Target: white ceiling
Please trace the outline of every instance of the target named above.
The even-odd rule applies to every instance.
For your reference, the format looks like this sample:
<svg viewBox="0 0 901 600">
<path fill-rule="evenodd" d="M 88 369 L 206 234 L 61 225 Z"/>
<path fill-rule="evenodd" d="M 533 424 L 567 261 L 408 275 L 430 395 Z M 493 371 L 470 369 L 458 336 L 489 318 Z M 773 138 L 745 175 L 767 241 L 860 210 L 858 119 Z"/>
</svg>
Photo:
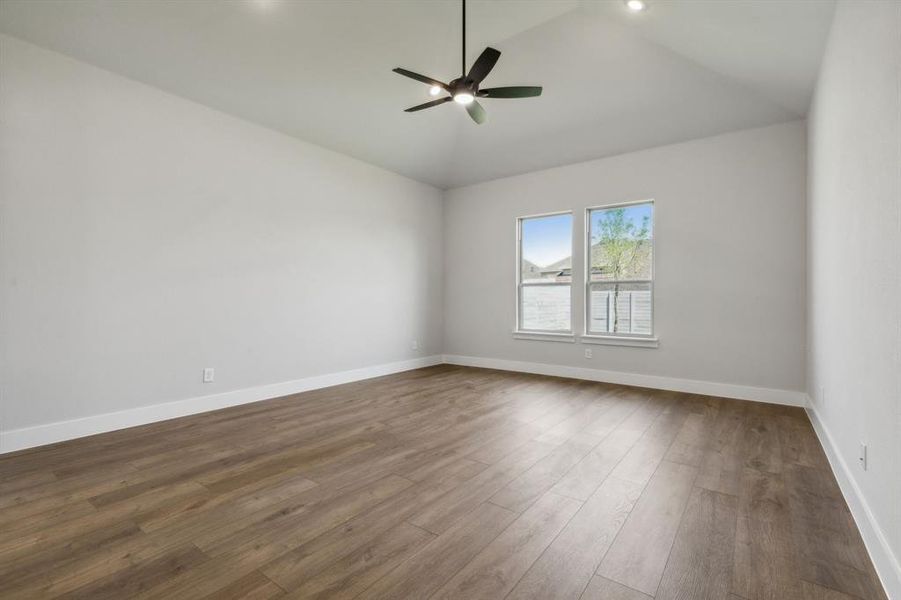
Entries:
<svg viewBox="0 0 901 600">
<path fill-rule="evenodd" d="M 651 0 L 648 12 L 631 15 L 620 0 L 469 0 L 468 5 L 468 64 L 489 44 L 504 53 L 483 86 L 544 85 L 540 99 L 483 99 L 490 121 L 477 127 L 455 103 L 409 115 L 401 109 L 429 100 L 426 86 L 390 72 L 396 65 L 447 81 L 460 72 L 460 5 L 458 1 L 366 0 L 188 0 L 1 0 L 0 31 L 74 57 L 249 120 L 444 188 L 746 128 L 793 120 L 805 116 L 832 16 L 833 0 Z"/>
</svg>

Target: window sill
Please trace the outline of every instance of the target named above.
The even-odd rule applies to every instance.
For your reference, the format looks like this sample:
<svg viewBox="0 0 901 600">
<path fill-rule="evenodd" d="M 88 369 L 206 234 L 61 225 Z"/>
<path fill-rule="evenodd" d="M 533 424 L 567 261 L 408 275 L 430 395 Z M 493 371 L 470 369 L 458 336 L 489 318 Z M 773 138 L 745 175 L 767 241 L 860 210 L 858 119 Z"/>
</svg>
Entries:
<svg viewBox="0 0 901 600">
<path fill-rule="evenodd" d="M 573 343 L 575 342 L 575 335 L 571 333 L 534 332 L 530 331 L 521 331 L 513 330 L 513 336 L 515 339 L 558 342 Z"/>
<path fill-rule="evenodd" d="M 633 347 L 658 348 L 659 344 L 659 339 L 655 337 L 638 337 L 616 336 L 586 335 L 580 335 L 580 342 L 588 344 L 609 345 Z"/>
</svg>

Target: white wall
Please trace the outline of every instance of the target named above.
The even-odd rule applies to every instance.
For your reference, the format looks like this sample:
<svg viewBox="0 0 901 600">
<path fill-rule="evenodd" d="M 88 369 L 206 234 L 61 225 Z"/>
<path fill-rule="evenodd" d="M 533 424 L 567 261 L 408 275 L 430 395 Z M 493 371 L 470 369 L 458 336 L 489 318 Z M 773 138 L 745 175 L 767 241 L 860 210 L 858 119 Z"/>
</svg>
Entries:
<svg viewBox="0 0 901 600">
<path fill-rule="evenodd" d="M 875 562 L 891 597 L 901 598 L 901 440 L 901 2 L 852 1 L 838 4 L 809 120 L 809 336 L 808 345 L 809 387 L 818 424 L 831 436 L 839 477 Z M 858 464 L 859 442 L 868 443 L 869 467 L 865 472 Z"/>
<path fill-rule="evenodd" d="M 901 594 L 901 231 L 901 2 L 843 2 L 838 7 L 809 122 L 751 130 L 503 179 L 447 192 L 437 190 L 8 37 L 0 36 L 0 433 L 47 424 L 441 353 L 793 391 L 809 390 L 814 402 L 814 418 L 889 593 Z M 645 198 L 656 198 L 656 349 L 592 346 L 594 359 L 583 359 L 584 345 L 513 340 L 515 217 L 570 208 L 581 233 L 584 207 Z M 576 280 L 574 328 L 581 331 L 583 298 Z M 869 471 L 856 466 L 859 442 L 869 445 Z M 199 374 L 205 365 L 217 368 L 217 382 L 202 385 Z M 581 237 L 576 237 L 575 273 L 582 270 Z"/>
<path fill-rule="evenodd" d="M 440 353 L 442 332 L 441 191 L 431 187 L 240 120 L 3 35 L 0 40 L 0 377 L 2 384 L 0 427 L 5 434 L 14 429 Z M 201 370 L 216 367 L 216 383 L 201 384 Z M 410 350 L 414 338 L 423 345 L 420 353 Z"/>
<path fill-rule="evenodd" d="M 453 190 L 445 195 L 445 354 L 531 362 L 785 390 L 804 391 L 805 287 L 805 127 L 798 121 L 532 173 Z M 661 343 L 657 349 L 593 346 L 594 359 L 583 358 L 584 345 L 513 339 L 515 308 L 515 217 L 558 210 L 573 210 L 576 229 L 574 331 L 582 331 L 583 216 L 585 207 L 648 198 L 655 198 L 656 330 Z"/>
</svg>

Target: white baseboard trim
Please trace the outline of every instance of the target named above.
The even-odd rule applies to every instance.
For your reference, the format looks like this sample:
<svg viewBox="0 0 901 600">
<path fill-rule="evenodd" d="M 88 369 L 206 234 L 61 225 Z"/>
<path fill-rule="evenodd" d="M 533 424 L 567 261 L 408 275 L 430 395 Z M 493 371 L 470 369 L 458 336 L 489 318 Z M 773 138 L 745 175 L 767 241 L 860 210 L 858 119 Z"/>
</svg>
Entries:
<svg viewBox="0 0 901 600">
<path fill-rule="evenodd" d="M 756 387 L 568 366 L 455 355 L 436 355 L 384 364 L 153 405 L 65 421 L 0 432 L 0 454 L 101 433 L 284 396 L 445 363 L 450 364 L 563 377 L 796 406 L 805 407 L 889 598 L 901 598 L 901 564 L 890 548 L 885 534 L 876 520 L 851 471 L 839 452 L 829 431 L 804 392 Z"/>
<path fill-rule="evenodd" d="M 440 355 L 425 357 L 304 378 L 296 380 L 236 390 L 210 395 L 163 403 L 65 421 L 0 432 L 0 454 L 140 425 L 279 397 L 434 365 L 443 363 Z"/>
<path fill-rule="evenodd" d="M 807 411 L 810 420 L 829 461 L 831 467 L 856 524 L 888 598 L 901 598 L 901 563 L 892 551 L 884 531 L 879 525 L 854 477 L 853 473 L 839 451 L 828 429 L 811 401 Z"/>
<path fill-rule="evenodd" d="M 450 364 L 555 376 L 658 389 L 723 397 L 802 407 L 807 407 L 807 397 L 806 392 L 776 389 L 640 374 L 578 367 L 488 358 L 453 355 L 443 355 L 444 362 Z"/>
<path fill-rule="evenodd" d="M 452 355 L 436 355 L 340 372 L 175 401 L 65 421 L 0 432 L 0 454 L 145 424 L 293 394 L 444 363 L 548 375 L 742 399 L 796 406 L 806 406 L 806 394 L 799 392 L 593 369 L 516 361 Z"/>
</svg>

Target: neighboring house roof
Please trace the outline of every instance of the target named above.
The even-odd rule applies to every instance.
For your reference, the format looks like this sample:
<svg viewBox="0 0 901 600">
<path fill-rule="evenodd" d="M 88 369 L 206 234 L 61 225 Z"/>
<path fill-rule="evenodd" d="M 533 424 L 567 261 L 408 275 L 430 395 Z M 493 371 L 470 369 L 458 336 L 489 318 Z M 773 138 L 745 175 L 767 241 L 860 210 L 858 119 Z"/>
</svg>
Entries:
<svg viewBox="0 0 901 600">
<path fill-rule="evenodd" d="M 551 272 L 567 270 L 571 270 L 572 257 L 570 256 L 559 260 L 543 268 L 541 272 Z"/>
<path fill-rule="evenodd" d="M 524 279 L 568 280 L 572 274 L 572 256 L 559 260 L 544 267 L 539 266 L 523 258 L 522 265 L 522 274 Z M 652 258 L 652 240 L 646 240 L 640 243 L 634 242 L 637 247 L 635 256 L 625 270 L 621 275 L 621 279 L 645 279 L 649 277 Z M 612 270 L 606 247 L 599 243 L 595 243 L 591 249 L 592 274 L 607 274 Z"/>
<path fill-rule="evenodd" d="M 652 240 L 646 240 L 638 247 L 636 257 L 629 267 L 621 277 L 625 279 L 645 279 L 650 271 L 650 265 L 652 258 Z M 605 247 L 599 243 L 592 245 L 591 254 L 592 272 L 597 273 L 604 273 L 609 272 L 610 259 L 606 254 Z M 539 269 L 542 274 L 549 274 L 553 273 L 570 274 L 572 267 L 572 257 L 567 257 Z"/>
<path fill-rule="evenodd" d="M 522 273 L 535 274 L 542 272 L 542 268 L 526 259 L 522 259 Z"/>
</svg>

